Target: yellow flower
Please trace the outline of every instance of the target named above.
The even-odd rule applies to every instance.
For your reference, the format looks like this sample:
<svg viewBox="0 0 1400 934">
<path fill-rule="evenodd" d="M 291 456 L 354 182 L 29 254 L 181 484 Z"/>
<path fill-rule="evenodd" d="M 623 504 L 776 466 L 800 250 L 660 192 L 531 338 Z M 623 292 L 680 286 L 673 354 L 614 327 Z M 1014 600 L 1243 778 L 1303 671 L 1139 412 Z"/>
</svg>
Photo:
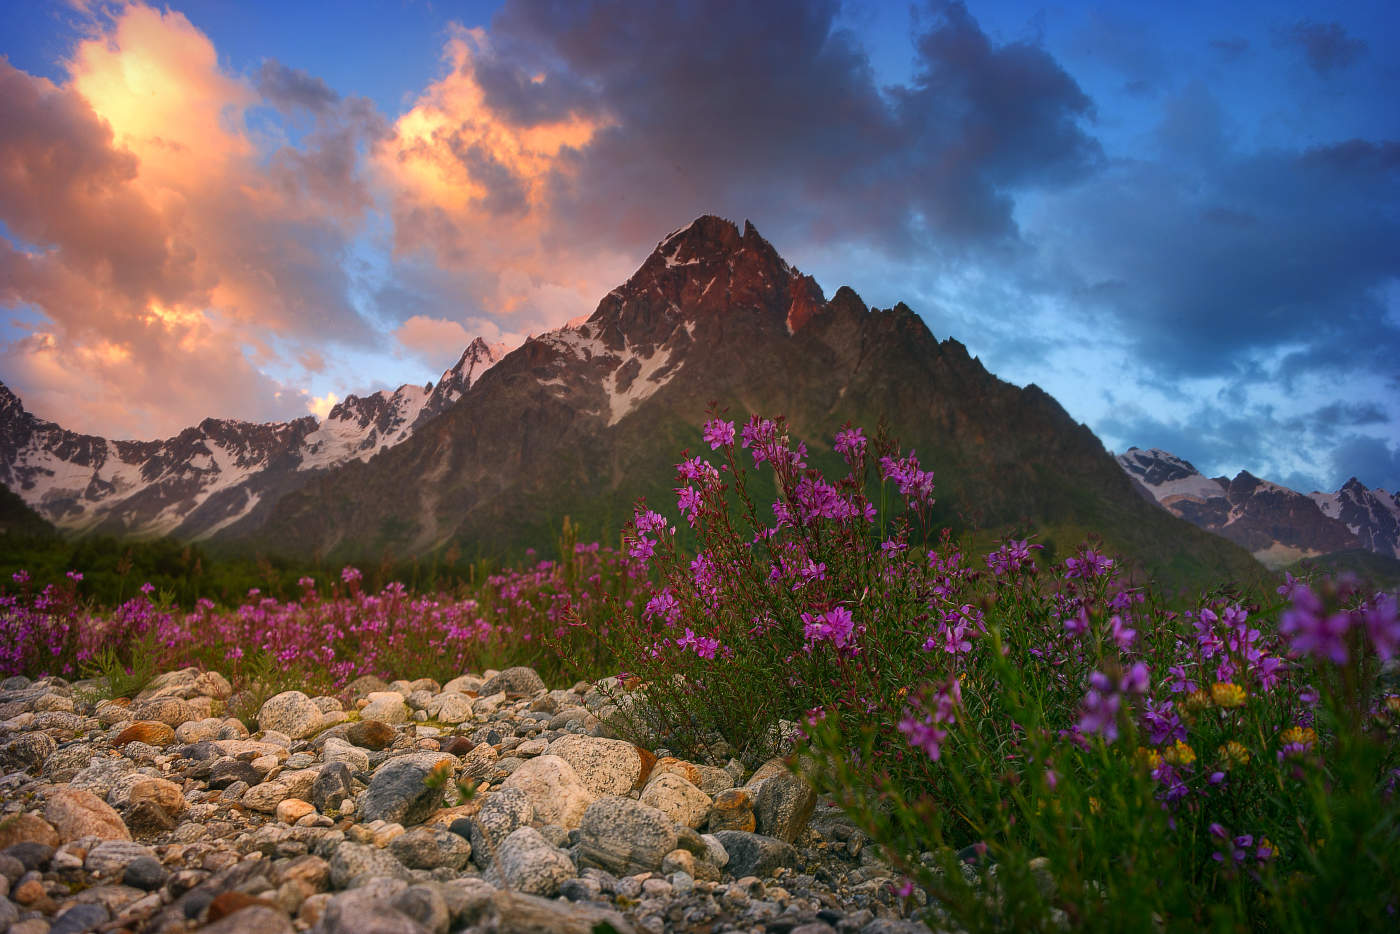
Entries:
<svg viewBox="0 0 1400 934">
<path fill-rule="evenodd" d="M 1184 742 L 1176 741 L 1166 749 L 1163 755 L 1166 761 L 1174 765 L 1189 765 L 1195 761 L 1197 757 L 1193 748 Z"/>
<path fill-rule="evenodd" d="M 1227 768 L 1242 766 L 1249 762 L 1251 757 L 1247 748 L 1237 741 L 1231 740 L 1219 747 L 1218 754 L 1224 762 Z"/>
<path fill-rule="evenodd" d="M 1185 700 L 1185 706 L 1187 710 L 1193 712 L 1207 709 L 1212 706 L 1212 702 L 1211 695 L 1203 690 L 1197 690 L 1190 693 Z"/>
<path fill-rule="evenodd" d="M 1235 708 L 1243 706 L 1247 695 L 1245 690 L 1239 685 L 1229 682 L 1215 682 L 1211 689 L 1211 697 L 1215 704 L 1223 708 Z"/>
<path fill-rule="evenodd" d="M 1088 800 L 1090 812 L 1096 815 L 1101 813 L 1102 808 L 1100 802 L 1096 797 L 1090 796 Z"/>
<path fill-rule="evenodd" d="M 1400 715 L 1400 695 L 1391 694 L 1387 696 L 1384 702 L 1387 709 L 1393 714 Z"/>
<path fill-rule="evenodd" d="M 1317 738 L 1315 730 L 1309 727 L 1295 726 L 1283 730 L 1279 737 L 1284 744 L 1297 743 L 1309 748 L 1315 745 Z"/>
<path fill-rule="evenodd" d="M 1149 771 L 1157 769 L 1160 765 L 1162 761 L 1162 755 L 1156 750 L 1143 747 L 1139 747 L 1136 751 L 1135 757 L 1138 764 Z"/>
</svg>

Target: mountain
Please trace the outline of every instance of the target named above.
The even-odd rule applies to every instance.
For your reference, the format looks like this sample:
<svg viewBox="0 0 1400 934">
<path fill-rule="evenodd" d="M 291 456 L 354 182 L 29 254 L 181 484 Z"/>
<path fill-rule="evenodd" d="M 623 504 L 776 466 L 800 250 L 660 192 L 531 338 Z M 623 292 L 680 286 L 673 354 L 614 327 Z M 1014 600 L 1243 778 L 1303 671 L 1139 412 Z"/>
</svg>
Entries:
<svg viewBox="0 0 1400 934">
<path fill-rule="evenodd" d="M 173 537 L 190 541 L 233 536 L 261 523 L 276 500 L 318 474 L 352 460 L 366 460 L 409 437 L 412 431 L 455 404 L 505 352 L 504 346 L 489 345 L 478 337 L 435 385 L 407 386 L 362 397 L 350 396 L 335 406 L 322 423 L 309 416 L 289 422 L 263 424 L 211 418 L 162 441 L 121 441 L 76 433 L 27 413 L 18 397 L 0 383 L 0 480 L 41 516 L 69 535 L 104 534 L 138 538 Z"/>
<path fill-rule="evenodd" d="M 1306 495 L 1241 471 L 1234 479 L 1204 477 L 1191 463 L 1159 449 L 1143 450 L 1134 447 L 1117 457 L 1119 464 L 1164 508 L 1176 515 L 1245 547 L 1267 566 L 1281 568 L 1303 559 L 1361 550 L 1392 559 L 1400 558 L 1400 495 L 1366 487 L 1353 477 L 1336 493 L 1314 492 Z"/>
<path fill-rule="evenodd" d="M 1170 583 L 1255 575 L 1263 570 L 1241 550 L 1170 516 L 1143 498 L 1095 436 L 1035 385 L 1019 388 L 996 379 L 954 339 L 938 341 L 910 308 L 870 309 L 847 287 L 827 300 L 815 281 L 791 267 L 753 227 L 706 216 L 664 238 L 629 281 L 607 294 L 587 320 L 531 339 L 495 364 L 451 407 L 369 462 L 350 461 L 281 498 L 249 543 L 342 561 L 413 555 L 451 546 L 497 552 L 546 543 L 565 514 L 591 535 L 613 538 L 639 495 L 670 508 L 673 467 L 683 447 L 700 451 L 699 426 L 712 399 L 741 420 L 750 413 L 787 416 L 793 433 L 809 442 L 814 465 L 834 466 L 830 437 L 847 420 L 873 430 L 881 420 L 935 472 L 939 499 L 934 520 L 957 530 L 1041 530 L 1042 541 L 1068 550 L 1089 532 L 1100 532 L 1108 546 L 1139 557 L 1149 570 Z"/>
</svg>

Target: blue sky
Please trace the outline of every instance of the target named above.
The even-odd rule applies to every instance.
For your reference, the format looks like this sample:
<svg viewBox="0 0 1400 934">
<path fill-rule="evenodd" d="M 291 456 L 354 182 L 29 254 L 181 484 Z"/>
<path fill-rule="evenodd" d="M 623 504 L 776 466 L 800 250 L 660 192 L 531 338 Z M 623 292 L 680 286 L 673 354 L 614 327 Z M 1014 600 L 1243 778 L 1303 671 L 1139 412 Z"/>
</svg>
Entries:
<svg viewBox="0 0 1400 934">
<path fill-rule="evenodd" d="M 476 334 L 512 342 L 586 313 L 669 232 L 702 212 L 748 220 L 829 294 L 848 283 L 871 305 L 910 304 L 939 337 L 955 336 L 1004 380 L 1041 385 L 1113 448 L 1163 446 L 1214 475 L 1244 469 L 1304 489 L 1334 489 L 1354 474 L 1370 486 L 1400 487 L 1400 16 L 1394 3 L 687 3 L 559 2 L 289 4 L 209 0 L 157 6 L 91 3 L 9 4 L 0 9 L 0 126 L 0 375 L 38 415 L 109 437 L 158 437 L 209 415 L 271 420 L 325 410 L 331 398 L 435 378 Z"/>
</svg>

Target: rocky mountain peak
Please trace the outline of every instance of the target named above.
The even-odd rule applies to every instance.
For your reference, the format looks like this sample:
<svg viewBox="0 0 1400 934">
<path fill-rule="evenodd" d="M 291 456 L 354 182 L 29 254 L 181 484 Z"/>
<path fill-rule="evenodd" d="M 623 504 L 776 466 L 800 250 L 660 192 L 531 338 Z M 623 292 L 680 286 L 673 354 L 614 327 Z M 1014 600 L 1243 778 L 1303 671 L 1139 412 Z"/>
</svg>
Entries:
<svg viewBox="0 0 1400 934">
<path fill-rule="evenodd" d="M 785 326 L 789 334 L 798 331 L 826 301 L 816 281 L 793 269 L 747 220 L 742 231 L 731 221 L 706 214 L 664 238 L 634 275 L 623 285 L 607 294 L 587 323 L 610 349 L 659 346 L 682 324 L 724 315 L 761 314 Z"/>
</svg>

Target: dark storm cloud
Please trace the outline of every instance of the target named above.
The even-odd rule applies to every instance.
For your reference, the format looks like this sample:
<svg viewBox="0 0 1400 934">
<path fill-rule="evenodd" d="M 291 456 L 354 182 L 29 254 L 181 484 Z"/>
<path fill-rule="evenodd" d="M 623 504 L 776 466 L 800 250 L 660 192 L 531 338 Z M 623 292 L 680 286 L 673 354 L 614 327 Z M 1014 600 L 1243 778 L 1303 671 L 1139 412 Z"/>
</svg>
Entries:
<svg viewBox="0 0 1400 934">
<path fill-rule="evenodd" d="M 256 77 L 256 88 L 264 100 L 281 110 L 288 112 L 300 108 L 314 114 L 322 114 L 335 107 L 340 102 L 340 95 L 327 86 L 324 81 L 301 70 L 288 67 L 274 60 L 265 60 Z"/>
<path fill-rule="evenodd" d="M 1367 49 L 1367 42 L 1349 36 L 1343 26 L 1339 22 L 1319 23 L 1303 20 L 1277 31 L 1276 38 L 1277 44 L 1296 46 L 1303 51 L 1309 65 L 1319 76 L 1326 77 L 1355 63 Z"/>
<path fill-rule="evenodd" d="M 1368 486 L 1381 487 L 1394 494 L 1400 487 L 1400 447 L 1375 438 L 1355 436 L 1337 446 L 1333 454 L 1332 467 L 1334 475 L 1346 479 L 1355 477 Z"/>
<path fill-rule="evenodd" d="M 918 68 L 909 85 L 878 87 L 866 53 L 852 34 L 832 27 L 838 8 L 834 2 L 672 3 L 641 6 L 616 0 L 521 0 L 507 3 L 492 25 L 493 54 L 474 67 L 490 106 L 502 119 L 525 124 L 556 118 L 565 111 L 608 117 L 612 123 L 570 160 L 570 172 L 558 175 L 551 199 L 564 231 L 582 225 L 620 243 L 648 242 L 683 219 L 708 211 L 758 219 L 768 234 L 822 241 L 862 237 L 896 249 L 949 237 L 981 241 L 1013 237 L 1012 192 L 1080 177 L 1100 158 L 1098 146 L 1079 125 L 1093 113 L 1090 100 L 1050 55 L 1034 44 L 992 44 L 961 3 L 938 4 L 917 42 Z"/>
</svg>

